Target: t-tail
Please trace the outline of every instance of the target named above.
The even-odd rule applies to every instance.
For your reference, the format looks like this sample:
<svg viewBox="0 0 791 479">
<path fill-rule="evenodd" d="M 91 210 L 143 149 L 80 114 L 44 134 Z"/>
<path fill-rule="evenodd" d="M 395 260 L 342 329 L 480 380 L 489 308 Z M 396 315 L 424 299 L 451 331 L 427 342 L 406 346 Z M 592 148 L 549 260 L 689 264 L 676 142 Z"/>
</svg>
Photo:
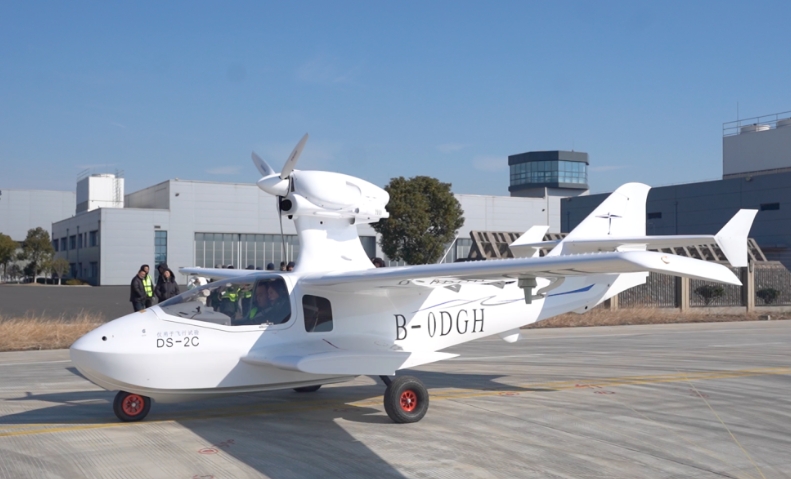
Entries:
<svg viewBox="0 0 791 479">
<path fill-rule="evenodd" d="M 550 241 L 540 241 L 538 236 L 546 230 L 535 226 L 511 245 L 515 257 L 527 257 L 536 256 L 540 250 L 549 250 L 546 256 L 561 256 L 608 252 L 642 251 L 693 246 L 716 243 L 732 267 L 744 267 L 748 265 L 748 235 L 757 210 L 740 209 L 716 235 L 678 235 L 646 236 L 646 202 L 650 186 L 638 183 L 628 183 L 618 188 L 562 240 Z M 589 278 L 596 284 L 600 279 L 608 285 L 607 293 L 597 299 L 599 303 L 627 289 L 645 283 L 648 273 L 636 273 L 609 274 L 607 278 Z M 671 274 L 690 276 L 688 268 L 681 268 L 685 270 L 667 271 Z"/>
</svg>

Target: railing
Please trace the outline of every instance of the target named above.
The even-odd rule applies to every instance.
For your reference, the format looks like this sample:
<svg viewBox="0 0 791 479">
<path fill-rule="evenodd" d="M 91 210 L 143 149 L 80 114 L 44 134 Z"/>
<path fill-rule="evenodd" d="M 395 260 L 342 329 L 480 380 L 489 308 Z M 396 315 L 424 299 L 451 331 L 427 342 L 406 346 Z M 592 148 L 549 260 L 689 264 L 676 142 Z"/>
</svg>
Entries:
<svg viewBox="0 0 791 479">
<path fill-rule="evenodd" d="M 731 136 L 740 134 L 742 126 L 757 125 L 766 125 L 772 128 L 775 128 L 778 121 L 791 118 L 791 111 L 784 112 L 750 118 L 723 123 L 723 136 Z"/>
</svg>

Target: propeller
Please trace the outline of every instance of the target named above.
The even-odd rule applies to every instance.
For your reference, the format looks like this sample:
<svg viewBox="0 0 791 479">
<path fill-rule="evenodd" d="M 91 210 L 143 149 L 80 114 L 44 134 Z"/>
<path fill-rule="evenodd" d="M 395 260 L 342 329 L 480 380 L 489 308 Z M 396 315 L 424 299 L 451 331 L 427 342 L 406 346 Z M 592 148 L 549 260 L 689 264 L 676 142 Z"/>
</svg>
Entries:
<svg viewBox="0 0 791 479">
<path fill-rule="evenodd" d="M 306 133 L 299 142 L 294 149 L 285 164 L 280 174 L 280 178 L 284 180 L 288 178 L 293 170 L 304 147 L 309 137 L 308 133 Z"/>
<path fill-rule="evenodd" d="M 281 255 L 283 261 L 286 249 L 282 223 L 282 203 L 285 197 L 291 189 L 293 180 L 292 175 L 296 164 L 309 137 L 307 132 L 298 143 L 289 156 L 279 175 L 262 159 L 254 152 L 252 152 L 251 158 L 258 171 L 262 174 L 262 178 L 258 180 L 257 184 L 260 188 L 276 197 L 282 244 Z"/>
</svg>

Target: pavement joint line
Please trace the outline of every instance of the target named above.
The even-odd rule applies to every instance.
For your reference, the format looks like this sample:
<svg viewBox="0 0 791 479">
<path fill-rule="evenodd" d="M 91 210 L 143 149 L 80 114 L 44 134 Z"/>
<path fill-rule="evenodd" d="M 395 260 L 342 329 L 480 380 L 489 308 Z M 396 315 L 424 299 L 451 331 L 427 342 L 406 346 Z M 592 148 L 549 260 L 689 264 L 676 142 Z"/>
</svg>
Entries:
<svg viewBox="0 0 791 479">
<path fill-rule="evenodd" d="M 739 370 L 698 372 L 605 378 L 583 378 L 576 380 L 506 385 L 502 388 L 482 390 L 462 389 L 449 389 L 433 392 L 430 397 L 434 401 L 499 396 L 503 393 L 527 393 L 578 390 L 608 386 L 612 387 L 623 386 L 738 378 L 765 375 L 791 375 L 791 367 L 776 367 Z M 193 412 L 189 415 L 139 422 L 121 422 L 90 424 L 45 423 L 27 424 L 0 424 L 0 438 L 7 437 L 129 426 L 137 426 L 188 421 L 314 411 L 330 408 L 357 408 L 381 406 L 382 400 L 380 395 L 374 398 L 351 401 L 340 399 L 332 400 L 288 402 L 272 405 L 252 406 L 243 412 L 223 413 L 223 409 L 239 409 L 237 407 L 209 410 L 209 412 Z M 2 429 L 32 427 L 28 430 L 2 431 Z"/>
</svg>

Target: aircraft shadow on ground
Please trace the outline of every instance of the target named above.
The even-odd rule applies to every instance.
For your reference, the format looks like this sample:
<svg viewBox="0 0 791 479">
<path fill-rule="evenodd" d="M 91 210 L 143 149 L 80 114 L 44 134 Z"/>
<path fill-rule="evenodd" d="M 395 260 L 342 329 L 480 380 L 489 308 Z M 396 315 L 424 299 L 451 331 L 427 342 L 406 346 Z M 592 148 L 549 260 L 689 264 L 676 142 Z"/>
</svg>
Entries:
<svg viewBox="0 0 791 479">
<path fill-rule="evenodd" d="M 205 440 L 205 449 L 229 454 L 250 467 L 272 478 L 324 476 L 328 475 L 347 476 L 404 477 L 401 473 L 343 428 L 344 421 L 375 425 L 380 435 L 398 434 L 398 427 L 423 427 L 419 424 L 410 426 L 393 424 L 379 406 L 385 388 L 377 379 L 377 384 L 326 387 L 315 393 L 299 394 L 290 390 L 256 393 L 175 404 L 154 404 L 147 421 L 175 421 Z M 98 425 L 119 423 L 112 411 L 112 403 L 115 393 L 99 390 L 78 391 L 41 394 L 27 394 L 6 401 L 42 401 L 56 405 L 0 417 L 0 425 L 50 425 L 75 424 Z M 403 372 L 420 378 L 429 389 L 442 388 L 487 391 L 523 391 L 527 390 L 496 382 L 502 375 L 457 374 L 423 371 Z M 378 406 L 374 407 L 353 405 L 359 401 Z M 196 471 L 197 478 L 202 474 L 211 475 L 211 471 Z M 238 422 L 244 417 L 243 428 Z"/>
</svg>

